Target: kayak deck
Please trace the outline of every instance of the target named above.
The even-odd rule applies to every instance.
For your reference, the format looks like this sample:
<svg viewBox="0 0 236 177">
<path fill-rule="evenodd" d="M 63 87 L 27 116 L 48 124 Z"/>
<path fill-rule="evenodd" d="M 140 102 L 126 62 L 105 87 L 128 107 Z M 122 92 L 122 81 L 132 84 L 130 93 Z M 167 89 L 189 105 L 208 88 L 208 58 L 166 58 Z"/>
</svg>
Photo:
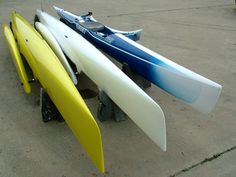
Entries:
<svg viewBox="0 0 236 177">
<path fill-rule="evenodd" d="M 59 60 L 48 45 L 39 34 L 25 19 L 15 12 L 12 12 L 12 26 L 13 32 L 16 38 L 21 52 L 24 56 L 29 64 L 35 76 L 56 106 L 59 111 L 74 134 L 86 151 L 96 166 L 101 172 L 105 172 L 104 165 L 104 159 L 103 154 L 102 141 L 100 131 L 98 125 L 93 117 L 84 101 L 60 62 Z"/>
</svg>

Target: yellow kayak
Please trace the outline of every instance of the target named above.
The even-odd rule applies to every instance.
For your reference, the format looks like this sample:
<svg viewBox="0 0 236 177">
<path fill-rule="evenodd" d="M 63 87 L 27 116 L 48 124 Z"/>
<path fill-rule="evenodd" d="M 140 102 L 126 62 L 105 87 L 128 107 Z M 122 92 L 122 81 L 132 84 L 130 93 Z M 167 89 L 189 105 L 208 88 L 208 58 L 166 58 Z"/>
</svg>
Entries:
<svg viewBox="0 0 236 177">
<path fill-rule="evenodd" d="M 17 41 L 20 51 L 26 59 L 33 72 L 34 76 L 38 80 L 53 102 L 69 126 L 96 166 L 101 172 L 105 172 L 104 165 L 104 160 L 101 136 L 99 127 L 79 93 L 65 70 L 59 60 L 51 49 L 36 30 L 21 16 L 17 13 L 13 12 L 11 17 L 12 19 L 12 27 L 13 33 Z M 7 26 L 4 24 L 3 30 L 10 47 L 11 51 L 16 48 L 15 41 L 13 40 L 8 40 L 12 34 Z M 18 69 L 23 71 L 23 75 L 25 75 L 24 65 L 16 63 Z M 18 52 L 12 52 L 13 58 L 17 58 L 13 56 Z M 19 56 L 16 61 L 20 61 Z"/>
<path fill-rule="evenodd" d="M 14 37 L 11 30 L 8 25 L 3 25 L 3 32 L 5 37 L 13 59 L 14 63 L 16 67 L 16 69 L 22 83 L 24 90 L 26 93 L 30 93 L 31 92 L 31 88 L 29 83 L 28 82 L 28 77 L 25 70 L 21 56 L 19 51 Z"/>
</svg>

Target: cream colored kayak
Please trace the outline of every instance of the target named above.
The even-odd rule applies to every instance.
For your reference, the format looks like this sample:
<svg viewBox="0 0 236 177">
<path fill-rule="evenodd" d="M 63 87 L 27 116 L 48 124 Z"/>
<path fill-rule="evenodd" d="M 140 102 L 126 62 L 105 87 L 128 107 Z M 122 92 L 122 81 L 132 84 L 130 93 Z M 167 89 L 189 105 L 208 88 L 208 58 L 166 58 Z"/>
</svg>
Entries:
<svg viewBox="0 0 236 177">
<path fill-rule="evenodd" d="M 56 40 L 53 36 L 44 25 L 39 22 L 36 22 L 35 25 L 36 28 L 47 42 L 57 56 L 58 58 L 61 62 L 64 67 L 71 78 L 75 85 L 77 85 L 78 82 L 76 77 L 66 58 L 64 54 Z"/>
<path fill-rule="evenodd" d="M 91 44 L 87 41 L 80 35 L 58 20 L 50 15 L 37 9 L 37 16 L 39 20 L 53 35 L 61 47 L 63 51 L 75 64 L 78 70 L 78 71 L 82 71 L 92 80 L 98 85 L 99 89 L 103 90 L 148 136 L 158 145 L 160 146 L 162 150 L 166 151 L 166 131 L 165 118 L 162 110 L 158 104 L 151 98 L 141 89 L 117 67 L 113 63 Z"/>
</svg>

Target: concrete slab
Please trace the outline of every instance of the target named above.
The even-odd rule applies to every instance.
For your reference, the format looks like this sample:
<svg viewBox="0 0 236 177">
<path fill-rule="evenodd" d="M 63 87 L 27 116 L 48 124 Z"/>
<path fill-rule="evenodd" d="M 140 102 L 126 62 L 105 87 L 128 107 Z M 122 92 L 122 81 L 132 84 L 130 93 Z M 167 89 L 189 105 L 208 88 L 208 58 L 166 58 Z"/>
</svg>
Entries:
<svg viewBox="0 0 236 177">
<path fill-rule="evenodd" d="M 198 166 L 190 170 L 180 174 L 179 176 L 181 177 L 198 176 L 207 177 L 211 176 L 218 177 L 234 177 L 236 173 L 235 162 L 236 156 L 236 152 L 235 150 L 224 154 L 218 158 L 212 161 L 211 161 L 201 164 Z"/>
<path fill-rule="evenodd" d="M 65 1 L 43 1 L 43 9 L 56 16 L 51 7 L 54 4 L 77 13 L 85 13 L 92 10 L 96 18 L 102 22 L 117 29 L 128 30 L 143 28 L 143 32 L 140 43 L 182 65 L 223 85 L 223 89 L 220 99 L 212 113 L 204 115 L 196 111 L 154 86 L 146 92 L 164 109 L 167 125 L 167 153 L 163 152 L 149 140 L 143 132 L 129 119 L 125 122 L 117 123 L 110 121 L 102 123 L 98 122 L 102 133 L 105 155 L 106 174 L 100 175 L 89 159 L 82 148 L 75 139 L 65 123 L 51 122 L 46 124 L 42 122 L 39 107 L 39 84 L 33 84 L 33 94 L 25 95 L 21 86 L 2 33 L 0 33 L 0 125 L 0 176 L 8 177 L 53 176 L 65 177 L 84 176 L 140 177 L 171 176 L 182 170 L 200 162 L 204 159 L 236 146 L 236 122 L 235 118 L 236 112 L 236 93 L 235 89 L 236 83 L 236 25 L 235 21 L 236 15 L 236 6 L 232 0 L 217 1 L 209 0 L 189 1 L 179 0 L 173 1 L 157 0 L 143 1 L 145 0 L 129 1 L 125 0 L 113 1 L 102 0 L 98 1 L 78 1 L 69 0 Z M 235 176 L 236 174 L 231 164 L 235 163 L 235 151 L 233 150 L 222 157 L 192 169 L 188 173 L 179 175 L 195 176 Z M 40 8 L 41 1 L 37 0 L 27 1 L 0 1 L 0 24 L 9 23 L 11 10 L 16 10 L 32 23 L 36 7 Z M 85 100 L 96 118 L 97 98 Z M 81 83 L 82 87 L 89 84 L 87 80 L 82 78 Z M 218 173 L 221 165 L 222 172 Z M 209 175 L 205 171 L 210 171 Z"/>
</svg>

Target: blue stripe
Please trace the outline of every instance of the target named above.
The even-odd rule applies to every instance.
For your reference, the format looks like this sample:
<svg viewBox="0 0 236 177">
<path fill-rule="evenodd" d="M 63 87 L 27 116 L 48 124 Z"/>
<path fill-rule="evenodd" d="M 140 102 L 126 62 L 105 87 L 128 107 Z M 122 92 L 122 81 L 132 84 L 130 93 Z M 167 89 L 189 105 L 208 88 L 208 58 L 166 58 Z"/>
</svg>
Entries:
<svg viewBox="0 0 236 177">
<path fill-rule="evenodd" d="M 189 103 L 193 103 L 198 97 L 200 93 L 200 89 L 199 85 L 188 86 L 184 88 L 184 87 L 179 88 L 165 81 L 169 79 L 157 72 L 158 70 L 158 66 L 162 67 L 169 71 L 181 73 L 174 68 L 152 56 L 132 45 L 115 35 L 111 35 L 116 37 L 115 42 L 118 39 L 124 43 L 117 43 L 120 45 L 112 45 L 115 43 L 113 42 L 110 44 L 101 37 L 97 35 L 93 32 L 89 32 L 84 36 L 96 46 L 101 49 L 108 54 L 118 60 L 122 63 L 126 63 L 135 71 L 146 78 L 150 81 L 170 94 L 171 94 L 184 101 Z M 144 56 L 147 57 L 145 62 Z M 133 50 L 133 53 L 130 51 Z"/>
<path fill-rule="evenodd" d="M 108 36 L 109 40 L 106 41 L 106 38 L 96 34 L 96 32 L 91 32 L 85 28 L 86 33 L 82 33 L 82 32 L 76 28 L 75 24 L 67 22 L 67 25 L 79 33 L 94 45 L 102 50 L 109 55 L 113 57 L 117 60 L 122 63 L 126 63 L 135 71 L 139 74 L 143 76 L 150 81 L 167 92 L 184 101 L 188 103 L 192 103 L 196 101 L 200 93 L 201 89 L 199 84 L 193 84 L 193 86 L 183 85 L 179 85 L 173 78 L 179 79 L 178 78 L 178 73 L 181 74 L 181 72 L 177 70 L 173 67 L 144 51 L 132 45 L 118 36 L 114 34 Z M 165 74 L 164 76 L 162 72 L 166 70 L 168 72 L 175 72 L 172 78 L 167 78 Z M 180 75 L 180 78 L 186 79 Z"/>
</svg>

